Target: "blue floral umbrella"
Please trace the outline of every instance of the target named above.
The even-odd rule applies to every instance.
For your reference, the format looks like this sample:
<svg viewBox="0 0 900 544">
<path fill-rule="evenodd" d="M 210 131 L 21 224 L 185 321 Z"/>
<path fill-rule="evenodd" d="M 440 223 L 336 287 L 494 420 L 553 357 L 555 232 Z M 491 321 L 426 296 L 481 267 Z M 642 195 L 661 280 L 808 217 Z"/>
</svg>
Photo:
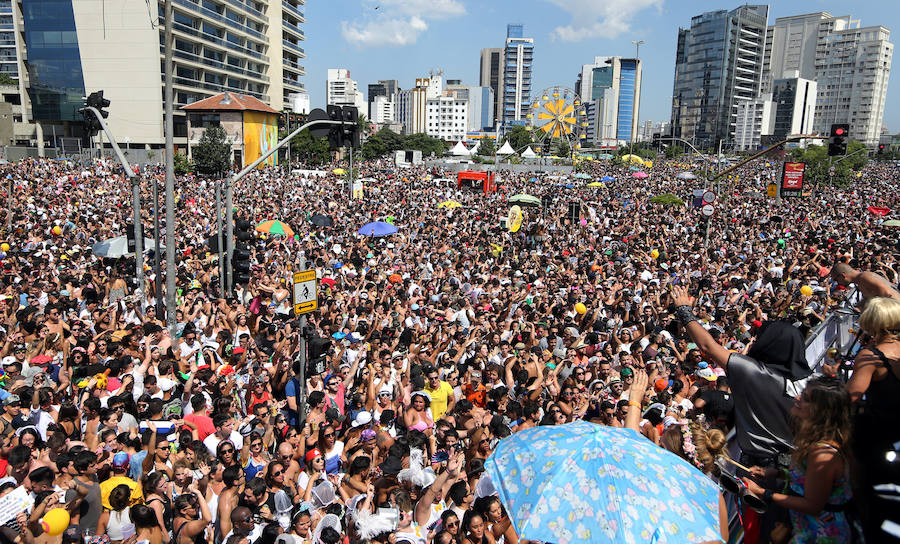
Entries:
<svg viewBox="0 0 900 544">
<path fill-rule="evenodd" d="M 367 224 L 360 228 L 358 232 L 360 235 L 378 237 L 388 236 L 398 232 L 398 227 L 386 222 L 376 221 Z"/>
<path fill-rule="evenodd" d="M 537 427 L 516 433 L 501 442 L 484 464 L 520 538 L 562 544 L 581 542 L 640 543 L 695 543 L 721 540 L 719 529 L 719 488 L 714 482 L 686 461 L 654 444 L 633 430 L 608 427 L 581 421 L 564 425 Z"/>
<path fill-rule="evenodd" d="M 611 176 L 605 175 L 607 176 L 603 176 L 600 180 L 601 182 L 614 181 L 615 181 L 615 178 Z"/>
</svg>

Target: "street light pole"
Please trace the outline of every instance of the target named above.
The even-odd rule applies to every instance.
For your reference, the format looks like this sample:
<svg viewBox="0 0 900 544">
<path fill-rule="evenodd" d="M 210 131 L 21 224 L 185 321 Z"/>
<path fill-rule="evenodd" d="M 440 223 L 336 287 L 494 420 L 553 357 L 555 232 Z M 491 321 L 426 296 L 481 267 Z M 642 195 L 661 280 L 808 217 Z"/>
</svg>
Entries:
<svg viewBox="0 0 900 544">
<path fill-rule="evenodd" d="M 165 129 L 165 194 L 166 232 L 165 244 L 166 248 L 166 296 L 165 300 L 166 314 L 166 327 L 174 338 L 176 326 L 176 283 L 177 269 L 175 259 L 175 230 L 176 226 L 174 194 L 174 129 L 173 106 L 174 97 L 173 86 L 173 39 L 172 30 L 174 15 L 172 0 L 166 0 L 164 8 L 164 57 L 165 79 L 164 95 L 165 99 L 164 121 Z"/>
</svg>

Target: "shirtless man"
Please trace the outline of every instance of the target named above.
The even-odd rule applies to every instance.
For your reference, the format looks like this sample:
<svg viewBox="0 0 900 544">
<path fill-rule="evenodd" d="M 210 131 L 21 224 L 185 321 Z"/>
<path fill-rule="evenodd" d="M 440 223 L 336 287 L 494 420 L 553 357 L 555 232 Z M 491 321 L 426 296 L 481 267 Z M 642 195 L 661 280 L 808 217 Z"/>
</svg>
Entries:
<svg viewBox="0 0 900 544">
<path fill-rule="evenodd" d="M 885 297 L 894 299 L 900 301 L 900 292 L 893 288 L 886 278 L 879 274 L 872 272 L 858 271 L 844 263 L 836 263 L 831 270 L 831 278 L 839 284 L 845 287 L 852 283 L 856 284 L 862 296 L 861 308 L 863 309 L 868 300 L 877 297 Z"/>
</svg>

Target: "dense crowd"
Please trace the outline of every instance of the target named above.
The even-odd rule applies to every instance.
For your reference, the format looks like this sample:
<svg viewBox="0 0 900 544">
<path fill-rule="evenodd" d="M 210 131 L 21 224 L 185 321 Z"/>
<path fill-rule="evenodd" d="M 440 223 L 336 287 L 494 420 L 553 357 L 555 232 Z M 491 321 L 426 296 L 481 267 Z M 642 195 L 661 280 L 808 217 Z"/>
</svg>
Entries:
<svg viewBox="0 0 900 544">
<path fill-rule="evenodd" d="M 815 185 L 805 197 L 776 201 L 763 196 L 777 165 L 753 162 L 720 180 L 715 215 L 707 221 L 689 201 L 702 182 L 678 179 L 679 172 L 706 169 L 699 160 L 657 161 L 646 179 L 635 179 L 631 168 L 604 162 L 581 163 L 590 180 L 538 173 L 502 174 L 496 194 L 460 187 L 439 167 L 398 168 L 382 160 L 358 165 L 365 184 L 363 198 L 350 200 L 340 177 L 268 168 L 235 184 L 234 214 L 256 223 L 275 218 L 293 227 L 296 237 L 256 234 L 251 244 L 252 279 L 231 293 L 220 292 L 218 255 L 207 246 L 216 229 L 215 184 L 222 182 L 188 175 L 176 181 L 176 325 L 170 329 L 157 309 L 153 248 L 145 248 L 143 299 L 137 297 L 133 258 L 105 259 L 92 253 L 93 244 L 123 234 L 132 214 L 130 184 L 115 164 L 30 160 L 2 166 L 8 186 L 1 217 L 12 226 L 1 246 L 0 496 L 26 496 L 24 512 L 7 514 L 0 539 L 26 544 L 55 542 L 212 544 L 382 542 L 482 544 L 520 541 L 511 518 L 484 472 L 485 461 L 504 438 L 530 428 L 582 420 L 632 429 L 719 481 L 724 473 L 768 505 L 765 515 L 751 512 L 729 497 L 722 530 L 751 542 L 850 542 L 865 532 L 871 542 L 886 542 L 881 522 L 897 514 L 872 486 L 900 482 L 891 454 L 900 439 L 900 317 L 898 228 L 881 225 L 896 215 L 895 168 L 872 162 L 847 190 Z M 854 291 L 861 293 L 858 350 L 820 365 L 805 359 L 805 337 Z M 308 337 L 332 339 L 323 372 L 300 378 L 300 325 L 293 312 L 292 274 L 309 266 L 319 278 L 319 309 L 308 316 Z M 546 206 L 525 208 L 522 229 L 512 234 L 505 225 L 509 197 L 519 192 L 546 198 Z M 163 180 L 158 168 L 142 171 L 143 230 L 155 237 L 150 183 Z M 356 230 L 371 221 L 390 221 L 399 231 L 390 237 L 361 236 Z M 682 197 L 689 206 L 653 204 L 650 197 L 666 192 Z M 333 227 L 317 227 L 308 220 L 316 213 L 331 217 Z M 606 176 L 602 188 L 585 186 Z M 439 208 L 448 199 L 462 206 Z"/>
</svg>

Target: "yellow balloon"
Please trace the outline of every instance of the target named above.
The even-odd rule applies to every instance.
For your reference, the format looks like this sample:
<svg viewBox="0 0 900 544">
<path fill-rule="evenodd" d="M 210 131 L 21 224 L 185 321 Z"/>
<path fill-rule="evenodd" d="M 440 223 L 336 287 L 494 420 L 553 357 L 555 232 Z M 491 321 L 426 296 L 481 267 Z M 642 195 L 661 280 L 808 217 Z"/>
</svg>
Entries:
<svg viewBox="0 0 900 544">
<path fill-rule="evenodd" d="M 69 525 L 70 521 L 70 516 L 67 510 L 60 508 L 55 508 L 47 512 L 46 512 L 41 521 L 42 528 L 49 536 L 57 536 L 64 532 Z"/>
<path fill-rule="evenodd" d="M 63 232 L 61 227 L 57 225 L 58 226 L 54 226 L 52 230 L 53 234 L 58 236 L 62 234 L 62 232 Z"/>
<path fill-rule="evenodd" d="M 814 293 L 813 292 L 812 288 L 808 285 L 803 285 L 800 290 L 802 295 L 806 296 L 810 296 Z"/>
<path fill-rule="evenodd" d="M 0 244 L 0 250 L 4 251 L 2 252 L 7 252 L 10 250 L 10 246 L 9 244 L 4 242 L 5 243 Z"/>
<path fill-rule="evenodd" d="M 585 305 L 584 304 L 579 302 L 575 304 L 575 310 L 577 313 L 582 315 L 586 313 L 587 309 Z"/>
<path fill-rule="evenodd" d="M 653 249 L 650 253 L 650 255 L 653 259 L 657 259 L 659 256 L 659 252 L 657 249 Z"/>
</svg>

